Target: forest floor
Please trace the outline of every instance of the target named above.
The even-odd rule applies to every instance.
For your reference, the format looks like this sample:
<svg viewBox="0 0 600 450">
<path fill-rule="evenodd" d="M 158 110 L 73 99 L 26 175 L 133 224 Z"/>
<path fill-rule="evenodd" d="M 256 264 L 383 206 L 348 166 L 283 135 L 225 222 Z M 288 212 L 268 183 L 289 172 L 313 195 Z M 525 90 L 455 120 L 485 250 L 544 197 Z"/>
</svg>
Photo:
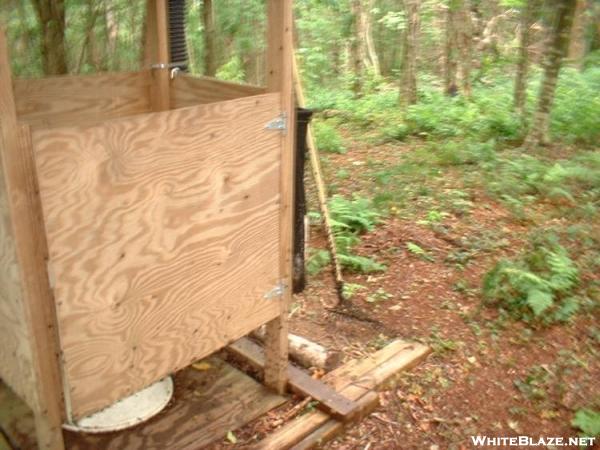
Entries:
<svg viewBox="0 0 600 450">
<path fill-rule="evenodd" d="M 356 252 L 385 264 L 388 269 L 377 273 L 346 273 L 345 281 L 357 286 L 347 305 L 362 313 L 355 317 L 329 309 L 336 297 L 333 279 L 327 267 L 311 278 L 304 293 L 295 297 L 292 313 L 292 331 L 344 352 L 348 359 L 362 356 L 380 348 L 395 337 L 430 344 L 434 352 L 424 363 L 400 376 L 392 388 L 380 393 L 381 405 L 374 413 L 325 447 L 331 449 L 473 449 L 470 436 L 578 436 L 570 423 L 576 410 L 600 405 L 600 320 L 597 307 L 584 308 L 567 322 L 546 326 L 517 320 L 497 308 L 483 303 L 482 279 L 500 258 L 515 258 L 526 246 L 533 228 L 545 230 L 569 226 L 568 219 L 548 212 L 553 206 L 543 203 L 529 205 L 530 221 L 517 216 L 482 187 L 476 165 L 434 167 L 435 177 L 429 177 L 432 167 L 421 166 L 417 172 L 397 170 L 393 182 L 409 193 L 403 208 L 393 207 L 373 231 L 363 235 Z M 324 159 L 325 174 L 336 194 L 373 196 L 394 187 L 378 186 L 372 175 L 410 161 L 420 143 L 416 141 L 406 144 L 371 145 L 362 141 L 351 143 L 346 154 L 328 154 Z M 279 426 L 286 407 L 238 432 L 239 444 L 249 443 Z M 321 225 L 312 225 L 310 247 L 327 248 Z M 593 269 L 581 271 L 582 284 L 598 286 L 600 274 Z M 440 223 L 422 220 L 431 211 L 442 212 Z M 590 218 L 591 233 L 600 238 L 597 217 Z M 426 252 L 418 255 L 408 249 L 411 242 Z M 569 149 L 553 152 L 555 158 L 565 158 Z M 574 239 L 569 250 L 583 252 Z"/>
</svg>

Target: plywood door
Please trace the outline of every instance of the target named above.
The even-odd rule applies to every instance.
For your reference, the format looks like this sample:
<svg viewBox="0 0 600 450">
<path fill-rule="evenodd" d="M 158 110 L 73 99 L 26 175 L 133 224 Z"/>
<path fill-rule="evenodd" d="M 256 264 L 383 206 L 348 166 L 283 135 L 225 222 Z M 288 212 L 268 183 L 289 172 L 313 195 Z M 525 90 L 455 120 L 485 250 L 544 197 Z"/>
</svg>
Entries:
<svg viewBox="0 0 600 450">
<path fill-rule="evenodd" d="M 54 284 L 68 398 L 74 418 L 95 411 L 216 350 L 280 314 L 278 298 L 264 298 L 279 280 L 279 228 L 281 132 L 267 129 L 265 125 L 280 114 L 280 94 L 270 94 L 111 121 L 99 126 L 39 130 L 34 133 L 34 146 Z"/>
</svg>

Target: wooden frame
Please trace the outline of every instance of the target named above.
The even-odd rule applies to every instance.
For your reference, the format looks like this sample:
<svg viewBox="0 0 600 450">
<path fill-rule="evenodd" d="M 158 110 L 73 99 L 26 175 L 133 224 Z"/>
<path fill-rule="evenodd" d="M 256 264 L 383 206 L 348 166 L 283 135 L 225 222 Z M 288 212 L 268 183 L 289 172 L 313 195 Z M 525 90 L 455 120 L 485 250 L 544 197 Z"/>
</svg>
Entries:
<svg viewBox="0 0 600 450">
<path fill-rule="evenodd" d="M 4 33 L 0 32 L 0 244 L 2 248 L 0 264 L 0 338 L 4 345 L 0 349 L 0 375 L 34 411 L 40 449 L 64 449 L 61 427 L 65 420 L 97 410 L 107 404 L 93 402 L 73 410 L 77 397 L 72 390 L 73 353 L 68 352 L 69 329 L 74 319 L 56 310 L 62 308 L 67 270 L 57 268 L 57 235 L 53 233 L 57 217 L 52 206 L 53 195 L 61 196 L 60 191 L 49 187 L 56 174 L 49 159 L 53 152 L 75 155 L 80 147 L 71 147 L 64 142 L 104 143 L 129 126 L 147 127 L 146 116 L 158 124 L 188 121 L 192 128 L 201 117 L 208 123 L 219 116 L 221 127 L 228 119 L 227 111 L 247 121 L 238 108 L 263 108 L 264 115 L 256 115 L 266 139 L 277 147 L 278 161 L 275 236 L 276 268 L 276 289 L 259 296 L 261 306 L 269 300 L 268 314 L 242 320 L 244 325 L 219 337 L 209 351 L 214 351 L 265 323 L 260 317 L 267 318 L 264 383 L 280 394 L 287 386 L 287 316 L 291 295 L 294 149 L 295 123 L 292 84 L 292 0 L 266 0 L 268 16 L 267 88 L 241 85 L 186 75 L 171 79 L 168 54 L 166 0 L 148 0 L 147 35 L 144 70 L 138 72 L 49 78 L 37 80 L 12 80 Z M 177 370 L 207 352 L 192 351 L 181 355 L 169 370 Z M 154 381 L 168 368 L 162 368 L 134 389 Z M 125 388 L 109 399 L 113 401 L 131 392 Z M 270 129 L 269 124 L 283 121 L 284 129 Z M 217 136 L 220 128 L 207 127 L 205 133 Z M 157 134 L 147 142 L 155 142 L 160 139 Z M 52 139 L 58 139 L 61 143 L 53 147 Z M 173 167 L 176 155 L 169 163 Z"/>
</svg>

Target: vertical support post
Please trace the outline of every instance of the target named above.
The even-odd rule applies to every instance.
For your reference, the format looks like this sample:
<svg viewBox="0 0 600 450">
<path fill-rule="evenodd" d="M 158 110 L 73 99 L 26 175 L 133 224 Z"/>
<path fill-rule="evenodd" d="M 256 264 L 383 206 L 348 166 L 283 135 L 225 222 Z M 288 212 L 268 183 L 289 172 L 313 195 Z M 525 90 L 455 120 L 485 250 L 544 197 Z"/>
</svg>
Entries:
<svg viewBox="0 0 600 450">
<path fill-rule="evenodd" d="M 1 188 L 6 190 L 10 215 L 10 225 L 16 246 L 16 254 L 19 267 L 24 312 L 33 362 L 33 370 L 35 382 L 33 410 L 39 449 L 64 450 L 62 427 L 65 412 L 60 363 L 60 349 L 54 300 L 48 278 L 47 265 L 48 253 L 41 204 L 39 197 L 30 129 L 27 125 L 18 125 L 13 93 L 6 39 L 4 32 L 0 29 L 0 171 L 0 179 L 4 184 Z"/>
<path fill-rule="evenodd" d="M 279 393 L 283 393 L 287 383 L 288 343 L 288 317 L 292 288 L 293 209 L 294 191 L 294 150 L 295 128 L 295 107 L 293 97 L 292 67 L 293 41 L 292 33 L 293 27 L 292 0 L 267 0 L 268 9 L 267 32 L 267 91 L 281 94 L 281 110 L 286 119 L 287 129 L 282 136 L 280 187 L 280 278 L 286 287 L 280 301 L 280 316 L 267 324 L 265 344 L 266 349 L 265 374 L 265 384 Z"/>
<path fill-rule="evenodd" d="M 151 70 L 152 80 L 151 93 L 151 102 L 153 111 L 164 111 L 170 109 L 170 83 L 168 27 L 168 0 L 147 0 L 147 10 L 144 54 L 145 66 Z"/>
</svg>

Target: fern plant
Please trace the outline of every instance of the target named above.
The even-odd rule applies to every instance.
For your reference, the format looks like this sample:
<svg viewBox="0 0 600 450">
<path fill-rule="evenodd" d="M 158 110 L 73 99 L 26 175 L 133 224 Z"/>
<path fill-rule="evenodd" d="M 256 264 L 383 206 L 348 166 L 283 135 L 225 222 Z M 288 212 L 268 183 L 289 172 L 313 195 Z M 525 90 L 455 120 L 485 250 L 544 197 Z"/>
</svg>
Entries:
<svg viewBox="0 0 600 450">
<path fill-rule="evenodd" d="M 332 228 L 336 242 L 340 264 L 345 268 L 353 271 L 367 273 L 385 270 L 385 266 L 370 258 L 355 254 L 353 250 L 360 242 L 359 234 L 372 231 L 382 216 L 374 209 L 371 201 L 363 197 L 355 196 L 350 200 L 339 195 L 334 195 L 329 202 Z"/>
<path fill-rule="evenodd" d="M 515 317 L 528 321 L 536 320 L 546 323 L 569 320 L 579 309 L 579 300 L 572 294 L 579 281 L 579 271 L 565 249 L 558 243 L 536 244 L 530 253 L 514 260 L 502 260 L 484 277 L 483 290 L 486 301 L 500 306 L 512 313 Z"/>
</svg>

